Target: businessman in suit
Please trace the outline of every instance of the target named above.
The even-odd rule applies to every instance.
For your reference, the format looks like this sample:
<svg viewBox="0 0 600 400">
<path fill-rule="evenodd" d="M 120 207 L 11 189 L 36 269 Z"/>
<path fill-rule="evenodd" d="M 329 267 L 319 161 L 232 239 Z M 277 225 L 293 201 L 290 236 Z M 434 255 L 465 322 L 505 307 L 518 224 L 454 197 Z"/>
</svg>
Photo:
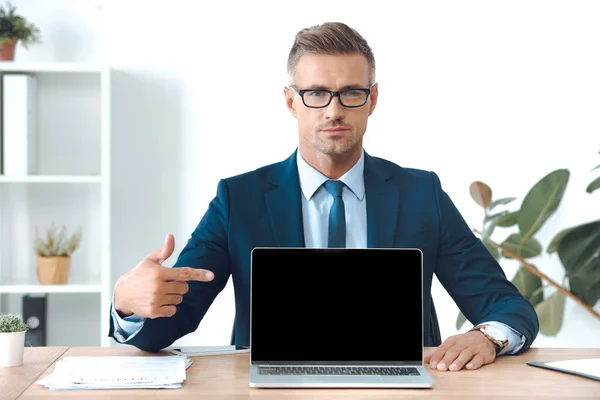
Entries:
<svg viewBox="0 0 600 400">
<path fill-rule="evenodd" d="M 172 269 L 160 265 L 174 251 L 174 237 L 168 235 L 163 247 L 143 258 L 137 266 L 118 279 L 114 291 L 109 335 L 119 341 L 150 351 L 158 351 L 196 329 L 213 301 L 232 276 L 235 293 L 235 341 L 237 345 L 249 345 L 249 327 L 250 253 L 254 247 L 419 247 L 423 252 L 423 321 L 430 321 L 432 277 L 434 273 L 468 319 L 476 323 L 477 329 L 447 338 L 425 361 L 440 371 L 478 368 L 493 361 L 500 354 L 518 354 L 528 349 L 538 332 L 538 320 L 533 307 L 506 278 L 501 268 L 479 240 L 475 237 L 442 187 L 435 172 L 405 168 L 366 153 L 362 145 L 368 118 L 375 110 L 378 99 L 374 56 L 368 44 L 358 32 L 341 23 L 326 23 L 302 30 L 297 34 L 288 58 L 289 85 L 283 89 L 287 107 L 298 123 L 299 143 L 297 150 L 284 161 L 220 181 L 215 196 Z M 429 323 L 424 324 L 425 346 L 435 345 Z"/>
</svg>

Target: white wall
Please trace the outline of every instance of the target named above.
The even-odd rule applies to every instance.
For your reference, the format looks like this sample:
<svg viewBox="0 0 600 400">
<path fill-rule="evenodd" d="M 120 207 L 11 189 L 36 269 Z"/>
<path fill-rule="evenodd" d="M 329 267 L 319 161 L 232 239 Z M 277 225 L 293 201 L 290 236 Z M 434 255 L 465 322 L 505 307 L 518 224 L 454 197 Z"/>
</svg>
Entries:
<svg viewBox="0 0 600 400">
<path fill-rule="evenodd" d="M 94 61 L 105 60 L 114 65 L 113 158 L 113 279 L 135 265 L 141 257 L 159 247 L 168 231 L 176 235 L 176 254 L 181 250 L 215 193 L 217 180 L 283 159 L 293 151 L 297 142 L 295 122 L 285 108 L 282 92 L 287 54 L 298 29 L 330 20 L 347 22 L 367 38 L 376 56 L 380 98 L 378 107 L 370 122 L 364 146 L 368 152 L 403 165 L 437 171 L 443 185 L 471 226 L 481 226 L 481 211 L 468 195 L 469 183 L 479 179 L 493 186 L 494 197 L 517 196 L 520 200 L 537 180 L 556 168 L 570 168 L 572 176 L 560 210 L 537 237 L 545 244 L 561 228 L 600 218 L 600 192 L 585 194 L 585 186 L 594 178 L 589 169 L 600 163 L 600 118 L 600 74 L 600 3 L 593 1 L 515 1 L 493 2 L 469 1 L 304 1 L 300 3 L 255 1 L 185 2 L 132 1 L 18 0 L 13 3 L 42 28 L 45 44 L 17 52 L 18 60 Z M 600 321 L 569 300 L 564 327 L 556 337 L 537 337 L 536 346 L 600 347 Z M 181 340 L 181 344 L 228 344 L 233 316 L 233 293 L 229 285 L 213 305 L 197 332 Z M 457 308 L 438 283 L 433 292 L 444 337 L 453 334 Z M 544 256 L 531 261 L 559 281 L 563 270 L 555 256 Z M 509 278 L 515 273 L 515 264 L 502 263 Z M 497 232 L 500 242 L 508 233 Z"/>
</svg>

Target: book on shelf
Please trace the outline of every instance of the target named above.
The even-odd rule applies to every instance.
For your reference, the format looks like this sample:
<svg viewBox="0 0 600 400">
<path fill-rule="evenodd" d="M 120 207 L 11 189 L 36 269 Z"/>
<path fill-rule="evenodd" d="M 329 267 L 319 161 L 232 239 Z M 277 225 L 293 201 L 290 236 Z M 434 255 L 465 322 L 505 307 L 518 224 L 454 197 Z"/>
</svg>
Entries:
<svg viewBox="0 0 600 400">
<path fill-rule="evenodd" d="M 6 176 L 22 176 L 37 172 L 36 120 L 37 88 L 35 77 L 27 74 L 3 74 L 2 79 L 2 116 L 1 131 L 2 141 L 1 150 L 2 174 Z"/>
</svg>

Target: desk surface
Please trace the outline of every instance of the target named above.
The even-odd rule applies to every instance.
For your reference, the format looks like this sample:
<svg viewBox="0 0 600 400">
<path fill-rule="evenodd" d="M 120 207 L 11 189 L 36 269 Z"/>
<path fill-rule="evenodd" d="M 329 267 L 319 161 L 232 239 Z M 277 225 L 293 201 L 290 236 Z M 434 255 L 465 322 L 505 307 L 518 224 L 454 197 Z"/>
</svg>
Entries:
<svg viewBox="0 0 600 400">
<path fill-rule="evenodd" d="M 505 356 L 498 359 L 492 364 L 475 371 L 441 372 L 430 370 L 436 385 L 433 389 L 263 389 L 249 388 L 249 354 L 193 357 L 193 364 L 187 371 L 187 379 L 181 389 L 147 389 L 72 391 L 51 391 L 33 382 L 53 372 L 54 362 L 58 357 L 72 355 L 78 356 L 141 355 L 150 355 L 127 345 L 114 347 L 71 347 L 66 352 L 61 348 L 27 348 L 25 365 L 10 372 L 2 372 L 2 388 L 8 373 L 15 378 L 24 376 L 26 390 L 13 389 L 9 386 L 10 399 L 71 398 L 134 399 L 160 396 L 161 400 L 172 398 L 180 400 L 191 399 L 288 399 L 359 399 L 370 398 L 379 399 L 413 397 L 422 397 L 451 399 L 536 398 L 600 398 L 600 382 L 568 374 L 527 366 L 526 361 L 547 361 L 589 358 L 600 358 L 600 349 L 582 349 L 532 348 L 522 356 Z M 42 375 L 31 379 L 43 364 L 52 359 L 50 365 Z M 5 399 L 6 393 L 2 390 L 0 398 Z"/>
<path fill-rule="evenodd" d="M 24 350 L 24 362 L 22 366 L 16 367 L 0 367 L 0 399 L 13 399 L 17 398 L 45 371 L 63 354 L 70 348 L 67 347 L 26 347 Z"/>
</svg>

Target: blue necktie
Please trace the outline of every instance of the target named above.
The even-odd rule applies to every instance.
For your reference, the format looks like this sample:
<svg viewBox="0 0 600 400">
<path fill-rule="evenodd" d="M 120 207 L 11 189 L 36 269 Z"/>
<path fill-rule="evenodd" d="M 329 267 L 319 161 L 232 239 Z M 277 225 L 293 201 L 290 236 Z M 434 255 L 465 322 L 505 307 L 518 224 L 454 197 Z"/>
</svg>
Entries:
<svg viewBox="0 0 600 400">
<path fill-rule="evenodd" d="M 334 198 L 329 215 L 328 240 L 328 248 L 346 248 L 346 236 L 345 209 L 342 194 L 344 183 L 336 180 L 329 180 L 325 182 L 325 188 Z"/>
</svg>

